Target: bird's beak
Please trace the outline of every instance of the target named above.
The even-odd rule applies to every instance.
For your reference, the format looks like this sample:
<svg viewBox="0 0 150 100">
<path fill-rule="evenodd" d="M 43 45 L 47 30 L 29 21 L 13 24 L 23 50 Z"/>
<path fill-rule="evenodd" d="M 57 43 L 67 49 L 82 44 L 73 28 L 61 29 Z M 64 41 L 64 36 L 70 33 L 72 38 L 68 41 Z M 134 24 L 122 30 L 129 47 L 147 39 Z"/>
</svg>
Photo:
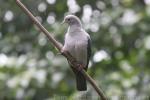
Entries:
<svg viewBox="0 0 150 100">
<path fill-rule="evenodd" d="M 65 22 L 65 21 L 64 19 L 61 23 L 62 26 Z"/>
</svg>

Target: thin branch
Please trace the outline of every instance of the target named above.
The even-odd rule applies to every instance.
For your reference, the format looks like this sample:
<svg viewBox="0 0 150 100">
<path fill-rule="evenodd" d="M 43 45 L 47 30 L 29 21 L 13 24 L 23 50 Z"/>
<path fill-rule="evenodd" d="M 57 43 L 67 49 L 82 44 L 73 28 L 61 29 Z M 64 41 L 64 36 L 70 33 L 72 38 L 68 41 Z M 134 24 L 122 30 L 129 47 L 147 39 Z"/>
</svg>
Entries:
<svg viewBox="0 0 150 100">
<path fill-rule="evenodd" d="M 63 46 L 63 45 L 54 39 L 55 38 L 50 35 L 50 34 L 41 24 L 33 15 L 24 5 L 24 4 L 21 3 L 20 0 L 16 0 L 16 2 L 18 5 L 24 12 L 25 13 L 28 15 L 35 25 L 37 25 L 39 29 L 44 33 L 42 34 L 45 34 L 49 40 L 53 45 L 55 47 L 59 50 L 60 53 L 61 51 L 61 50 Z M 105 95 L 102 90 L 102 89 L 99 88 L 96 84 L 94 80 L 90 77 L 88 73 L 87 73 L 83 70 L 81 70 L 81 72 L 85 77 L 87 80 L 93 87 L 98 94 L 102 100 L 107 100 L 107 99 Z M 71 63 L 71 64 L 74 68 L 78 68 L 78 65 L 76 61 L 74 62 L 72 62 L 72 59 L 75 59 L 68 53 L 63 53 L 63 54 Z"/>
</svg>

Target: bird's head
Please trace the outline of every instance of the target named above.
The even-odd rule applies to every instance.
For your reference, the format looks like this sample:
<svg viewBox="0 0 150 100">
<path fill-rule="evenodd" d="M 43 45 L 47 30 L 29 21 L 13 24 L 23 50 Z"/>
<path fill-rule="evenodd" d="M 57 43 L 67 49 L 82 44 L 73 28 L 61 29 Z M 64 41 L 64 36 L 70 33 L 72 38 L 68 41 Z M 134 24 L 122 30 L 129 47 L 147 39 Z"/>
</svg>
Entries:
<svg viewBox="0 0 150 100">
<path fill-rule="evenodd" d="M 63 23 L 67 23 L 70 27 L 72 25 L 76 25 L 81 26 L 81 22 L 79 18 L 77 16 L 73 15 L 67 15 L 64 19 Z"/>
</svg>

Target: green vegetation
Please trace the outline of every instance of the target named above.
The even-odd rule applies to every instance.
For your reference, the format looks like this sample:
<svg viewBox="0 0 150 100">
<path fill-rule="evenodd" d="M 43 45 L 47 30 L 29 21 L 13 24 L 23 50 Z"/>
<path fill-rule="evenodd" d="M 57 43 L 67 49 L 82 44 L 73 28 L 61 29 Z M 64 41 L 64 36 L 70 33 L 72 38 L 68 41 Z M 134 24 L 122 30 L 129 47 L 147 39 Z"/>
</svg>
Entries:
<svg viewBox="0 0 150 100">
<path fill-rule="evenodd" d="M 82 20 L 83 26 L 90 35 L 92 39 L 92 55 L 88 73 L 90 74 L 103 89 L 108 97 L 111 99 L 117 98 L 127 100 L 133 100 L 138 98 L 140 100 L 148 100 L 150 93 L 150 39 L 150 0 L 77 0 L 79 1 L 71 0 L 22 0 L 23 2 L 30 10 L 41 22 L 44 26 L 56 39 L 62 43 L 68 25 L 60 25 L 65 15 L 72 13 L 78 16 Z M 75 87 L 75 81 L 74 76 L 65 58 L 58 54 L 57 50 L 51 45 L 47 39 L 37 28 L 27 16 L 22 11 L 16 4 L 15 0 L 0 0 L 0 99 L 18 99 L 33 100 L 31 99 L 40 100 L 46 100 L 54 98 L 57 100 L 64 99 L 62 100 L 69 99 L 71 100 L 77 97 L 78 93 Z M 87 93 L 89 98 L 98 98 L 97 94 L 89 83 Z"/>
</svg>

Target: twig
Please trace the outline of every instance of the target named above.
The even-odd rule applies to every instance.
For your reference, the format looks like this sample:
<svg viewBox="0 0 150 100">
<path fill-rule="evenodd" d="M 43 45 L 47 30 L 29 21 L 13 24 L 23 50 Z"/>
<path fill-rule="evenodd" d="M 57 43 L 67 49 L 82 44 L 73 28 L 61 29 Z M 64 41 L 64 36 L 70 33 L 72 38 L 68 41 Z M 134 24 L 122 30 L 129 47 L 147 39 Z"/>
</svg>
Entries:
<svg viewBox="0 0 150 100">
<path fill-rule="evenodd" d="M 35 25 L 37 25 L 40 30 L 46 35 L 49 40 L 53 45 L 54 46 L 59 50 L 60 53 L 63 46 L 62 45 L 62 44 L 55 40 L 50 34 L 41 24 L 33 15 L 24 5 L 24 4 L 21 3 L 20 0 L 16 0 L 16 2 L 18 5 L 24 12 L 25 13 L 28 15 Z M 98 88 L 98 87 L 95 82 L 89 75 L 90 74 L 88 74 L 83 70 L 81 70 L 82 73 L 90 84 L 92 85 L 95 90 L 101 98 L 103 100 L 107 100 L 107 99 L 102 90 L 103 89 Z M 71 63 L 71 59 L 73 59 L 73 58 L 69 53 L 65 53 L 63 54 Z M 78 68 L 78 66 L 76 62 L 70 64 L 73 65 L 74 68 Z"/>
</svg>

